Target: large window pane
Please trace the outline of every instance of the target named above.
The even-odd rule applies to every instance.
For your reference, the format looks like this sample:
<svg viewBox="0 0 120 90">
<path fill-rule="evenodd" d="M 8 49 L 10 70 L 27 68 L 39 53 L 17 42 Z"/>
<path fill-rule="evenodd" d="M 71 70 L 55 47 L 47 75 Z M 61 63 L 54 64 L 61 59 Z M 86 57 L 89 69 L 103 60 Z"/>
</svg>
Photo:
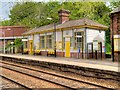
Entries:
<svg viewBox="0 0 120 90">
<path fill-rule="evenodd" d="M 75 48 L 84 48 L 84 43 L 83 45 L 84 41 L 84 39 L 83 35 L 84 37 L 84 32 L 75 32 L 75 43 L 74 44 Z"/>
<path fill-rule="evenodd" d="M 48 35 L 47 38 L 47 48 L 52 48 L 52 35 Z"/>
<path fill-rule="evenodd" d="M 41 48 L 45 48 L 45 36 L 40 36 L 40 38 Z"/>
</svg>

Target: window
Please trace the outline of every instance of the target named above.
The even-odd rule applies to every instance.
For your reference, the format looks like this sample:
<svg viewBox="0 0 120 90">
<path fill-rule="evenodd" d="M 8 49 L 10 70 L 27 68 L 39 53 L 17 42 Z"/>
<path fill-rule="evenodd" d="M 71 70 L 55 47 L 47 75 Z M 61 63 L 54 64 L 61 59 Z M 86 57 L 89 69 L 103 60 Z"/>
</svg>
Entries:
<svg viewBox="0 0 120 90">
<path fill-rule="evenodd" d="M 84 41 L 84 36 L 83 38 L 84 32 L 75 32 L 75 48 L 84 48 L 84 43 L 83 45 Z"/>
<path fill-rule="evenodd" d="M 41 48 L 45 48 L 45 36 L 40 36 L 40 46 Z"/>
<path fill-rule="evenodd" d="M 48 35 L 47 38 L 47 48 L 52 48 L 52 35 Z"/>
<path fill-rule="evenodd" d="M 74 37 L 70 37 L 70 47 L 73 47 L 74 39 L 73 41 Z"/>
</svg>

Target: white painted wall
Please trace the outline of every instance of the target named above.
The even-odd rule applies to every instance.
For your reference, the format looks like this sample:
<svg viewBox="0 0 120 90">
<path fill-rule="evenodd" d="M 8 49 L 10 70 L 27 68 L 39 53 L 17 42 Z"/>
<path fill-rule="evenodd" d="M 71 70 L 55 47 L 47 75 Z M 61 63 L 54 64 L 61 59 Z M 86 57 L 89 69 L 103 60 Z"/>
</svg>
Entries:
<svg viewBox="0 0 120 90">
<path fill-rule="evenodd" d="M 86 32 L 87 40 L 86 38 L 88 44 L 89 43 L 93 42 L 93 41 L 95 38 L 96 37 L 99 35 L 104 41 L 102 43 L 102 48 L 103 46 L 102 51 L 103 52 L 105 52 L 105 31 L 100 30 L 102 32 L 99 32 L 99 30 L 92 29 L 87 29 Z"/>
<path fill-rule="evenodd" d="M 74 29 L 74 32 L 84 31 L 86 29 L 84 28 L 77 28 L 79 29 Z"/>
<path fill-rule="evenodd" d="M 33 35 L 29 35 L 28 38 L 28 40 L 33 40 Z"/>
<path fill-rule="evenodd" d="M 71 38 L 72 34 L 72 30 L 66 30 L 68 31 L 63 31 L 63 37 L 70 36 Z"/>
<path fill-rule="evenodd" d="M 58 31 L 60 32 L 56 32 L 56 41 L 62 41 L 62 31 Z"/>
<path fill-rule="evenodd" d="M 103 53 L 105 50 L 104 46 L 105 48 L 105 31 L 98 32 L 100 31 L 98 30 L 92 29 L 88 29 L 88 27 L 86 31 L 86 35 L 87 37 L 86 42 L 89 43 L 93 42 L 93 40 L 96 36 L 97 38 L 97 35 L 101 35 L 100 36 L 104 41 L 103 43 L 102 41 L 102 45 L 103 49 L 102 47 Z M 45 36 L 45 34 L 42 34 L 38 35 L 40 34 L 35 34 L 34 37 L 34 43 L 33 41 L 34 45 L 35 47 L 36 45 L 36 49 L 40 48 L 38 47 L 40 42 L 40 40 L 39 36 Z M 72 30 L 66 30 L 68 31 L 63 31 L 63 37 L 69 36 L 72 37 L 73 35 Z M 62 32 L 60 31 L 58 32 L 56 32 L 56 41 L 59 41 L 57 42 L 62 41 Z M 74 32 L 80 31 L 84 31 L 86 29 L 82 28 L 80 29 L 75 29 Z M 32 40 L 33 39 L 33 35 L 29 35 L 31 36 L 28 36 L 28 40 Z M 78 52 L 78 50 L 74 50 L 71 46 L 71 52 Z M 49 35 L 53 34 L 54 35 L 53 33 L 47 33 L 47 35 Z"/>
</svg>

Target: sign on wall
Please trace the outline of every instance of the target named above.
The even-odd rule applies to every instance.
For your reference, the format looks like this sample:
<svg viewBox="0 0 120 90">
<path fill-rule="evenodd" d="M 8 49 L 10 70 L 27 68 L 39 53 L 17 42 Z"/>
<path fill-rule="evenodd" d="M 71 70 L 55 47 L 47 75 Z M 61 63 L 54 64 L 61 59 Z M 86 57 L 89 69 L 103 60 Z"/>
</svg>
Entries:
<svg viewBox="0 0 120 90">
<path fill-rule="evenodd" d="M 114 51 L 120 51 L 120 39 L 118 38 L 119 39 L 114 39 Z"/>
<path fill-rule="evenodd" d="M 120 35 L 114 35 L 114 51 L 120 51 Z"/>
<path fill-rule="evenodd" d="M 98 50 L 98 40 L 93 40 L 93 50 Z"/>
<path fill-rule="evenodd" d="M 92 45 L 90 44 L 88 44 L 88 50 L 91 51 L 92 49 Z"/>
<path fill-rule="evenodd" d="M 56 48 L 59 50 L 63 49 L 62 48 L 62 42 L 58 41 L 60 42 L 56 42 Z"/>
</svg>

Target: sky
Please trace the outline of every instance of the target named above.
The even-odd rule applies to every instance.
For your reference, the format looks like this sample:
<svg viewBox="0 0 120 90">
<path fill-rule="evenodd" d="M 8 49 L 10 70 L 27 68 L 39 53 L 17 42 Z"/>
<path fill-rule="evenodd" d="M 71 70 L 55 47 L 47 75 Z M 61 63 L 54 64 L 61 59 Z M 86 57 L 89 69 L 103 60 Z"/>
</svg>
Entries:
<svg viewBox="0 0 120 90">
<path fill-rule="evenodd" d="M 1 0 L 0 1 L 0 21 L 7 20 L 11 19 L 9 17 L 10 11 L 12 8 L 17 2 L 21 2 L 23 0 L 3 0 L 5 1 Z M 45 2 L 50 0 L 32 0 L 33 1 L 38 2 L 45 1 Z M 27 2 L 31 0 L 29 0 L 26 0 Z"/>
<path fill-rule="evenodd" d="M 4 20 L 9 19 L 8 16 L 10 14 L 10 10 L 15 3 L 11 2 L 1 2 L 0 5 L 0 20 Z"/>
</svg>

